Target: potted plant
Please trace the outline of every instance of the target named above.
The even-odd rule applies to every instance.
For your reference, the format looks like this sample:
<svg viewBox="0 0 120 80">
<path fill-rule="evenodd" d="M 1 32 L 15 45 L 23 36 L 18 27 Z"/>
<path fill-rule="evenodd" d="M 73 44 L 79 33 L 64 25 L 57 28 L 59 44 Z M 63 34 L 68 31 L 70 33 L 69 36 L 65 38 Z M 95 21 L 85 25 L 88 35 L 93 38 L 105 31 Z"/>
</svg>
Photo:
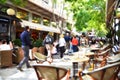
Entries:
<svg viewBox="0 0 120 80">
<path fill-rule="evenodd" d="M 42 46 L 42 41 L 44 40 L 40 39 L 37 39 L 37 40 L 33 42 L 33 46 L 35 47 L 39 47 Z"/>
<path fill-rule="evenodd" d="M 17 39 L 13 40 L 13 43 L 15 47 L 20 47 L 21 46 L 21 42 L 20 39 Z"/>
<path fill-rule="evenodd" d="M 34 46 L 32 50 L 33 55 L 34 53 L 35 52 L 39 52 L 43 54 L 44 54 L 44 46 L 42 44 L 43 40 L 41 39 L 37 39 L 37 40 L 33 42 L 33 46 Z M 34 57 L 33 58 L 34 60 Z"/>
<path fill-rule="evenodd" d="M 17 64 L 22 60 L 24 56 L 23 51 L 21 47 L 21 40 L 20 39 L 17 39 L 13 40 L 13 43 L 15 47 L 13 47 L 17 49 L 15 52 L 16 57 L 15 55 L 15 57 L 13 57 L 13 62 L 17 63 Z"/>
</svg>

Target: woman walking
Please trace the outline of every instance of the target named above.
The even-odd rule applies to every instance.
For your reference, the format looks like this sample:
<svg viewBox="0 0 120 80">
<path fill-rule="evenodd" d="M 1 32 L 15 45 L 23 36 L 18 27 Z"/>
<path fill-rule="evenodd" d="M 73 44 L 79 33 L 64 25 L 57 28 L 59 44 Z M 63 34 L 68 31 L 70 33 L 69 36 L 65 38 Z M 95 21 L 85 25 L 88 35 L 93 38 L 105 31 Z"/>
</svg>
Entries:
<svg viewBox="0 0 120 80">
<path fill-rule="evenodd" d="M 61 34 L 59 40 L 58 44 L 59 43 L 60 55 L 61 59 L 62 58 L 65 51 L 66 42 L 64 38 L 64 36 L 65 35 Z"/>
</svg>

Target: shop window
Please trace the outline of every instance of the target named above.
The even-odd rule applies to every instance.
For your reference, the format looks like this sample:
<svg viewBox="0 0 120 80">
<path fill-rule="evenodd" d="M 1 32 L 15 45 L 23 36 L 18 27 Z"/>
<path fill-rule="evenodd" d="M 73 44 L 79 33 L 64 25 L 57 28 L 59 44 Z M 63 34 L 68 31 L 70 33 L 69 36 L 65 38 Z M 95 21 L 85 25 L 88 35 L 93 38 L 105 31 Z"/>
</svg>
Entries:
<svg viewBox="0 0 120 80">
<path fill-rule="evenodd" d="M 45 18 L 43 20 L 43 25 L 48 26 L 50 26 L 50 20 L 49 20 Z"/>
<path fill-rule="evenodd" d="M 55 22 L 51 22 L 52 27 L 57 27 L 57 23 Z"/>
<path fill-rule="evenodd" d="M 19 18 L 24 20 L 28 20 L 28 12 L 23 10 L 17 10 L 17 15 L 16 13 L 17 18 Z"/>
<path fill-rule="evenodd" d="M 32 18 L 32 22 L 35 23 L 40 23 L 41 21 L 41 17 L 34 14 L 33 14 Z"/>
<path fill-rule="evenodd" d="M 0 33 L 7 33 L 7 29 L 8 25 L 6 24 L 0 24 Z"/>
<path fill-rule="evenodd" d="M 8 39 L 8 29 L 9 27 L 7 23 L 0 23 L 0 40 L 3 39 L 9 40 Z"/>
</svg>

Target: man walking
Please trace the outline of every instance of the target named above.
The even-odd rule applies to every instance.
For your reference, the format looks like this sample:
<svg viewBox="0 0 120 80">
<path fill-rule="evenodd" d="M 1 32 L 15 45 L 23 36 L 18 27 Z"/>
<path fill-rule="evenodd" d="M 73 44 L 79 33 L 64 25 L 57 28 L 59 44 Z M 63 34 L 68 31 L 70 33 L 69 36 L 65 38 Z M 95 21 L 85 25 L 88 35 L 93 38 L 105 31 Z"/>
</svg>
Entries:
<svg viewBox="0 0 120 80">
<path fill-rule="evenodd" d="M 22 67 L 25 63 L 28 69 L 29 68 L 31 67 L 28 61 L 29 59 L 29 48 L 31 44 L 30 39 L 30 28 L 27 26 L 26 26 L 24 31 L 21 33 L 20 38 L 22 42 L 22 48 L 24 53 L 24 57 L 17 67 L 18 70 L 23 71 L 22 68 Z"/>
</svg>

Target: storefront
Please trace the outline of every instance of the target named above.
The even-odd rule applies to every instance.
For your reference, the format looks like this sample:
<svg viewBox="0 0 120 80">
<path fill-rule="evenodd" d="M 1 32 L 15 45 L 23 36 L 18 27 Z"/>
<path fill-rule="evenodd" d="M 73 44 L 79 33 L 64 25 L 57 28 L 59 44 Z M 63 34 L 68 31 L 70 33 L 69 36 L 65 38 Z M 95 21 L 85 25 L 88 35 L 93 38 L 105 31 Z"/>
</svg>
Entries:
<svg viewBox="0 0 120 80">
<path fill-rule="evenodd" d="M 8 10 L 10 9 L 7 7 L 2 7 L 0 10 L 0 40 L 5 39 L 9 42 L 11 40 L 14 38 L 15 30 L 15 28 L 16 24 L 20 22 L 22 20 L 18 19 L 15 15 L 10 15 L 7 13 L 7 9 Z"/>
<path fill-rule="evenodd" d="M 53 32 L 54 34 L 54 39 L 58 39 L 58 35 L 60 34 L 60 29 L 52 27 L 48 27 L 44 25 L 33 23 L 32 23 L 28 21 L 22 20 L 21 25 L 21 27 L 25 28 L 23 27 L 28 26 L 29 26 L 31 30 L 33 36 L 34 34 L 35 35 L 39 38 L 45 39 L 44 38 L 47 34 L 49 32 Z M 36 33 L 37 32 L 39 33 Z M 34 36 L 34 37 L 35 37 L 36 36 Z"/>
</svg>

